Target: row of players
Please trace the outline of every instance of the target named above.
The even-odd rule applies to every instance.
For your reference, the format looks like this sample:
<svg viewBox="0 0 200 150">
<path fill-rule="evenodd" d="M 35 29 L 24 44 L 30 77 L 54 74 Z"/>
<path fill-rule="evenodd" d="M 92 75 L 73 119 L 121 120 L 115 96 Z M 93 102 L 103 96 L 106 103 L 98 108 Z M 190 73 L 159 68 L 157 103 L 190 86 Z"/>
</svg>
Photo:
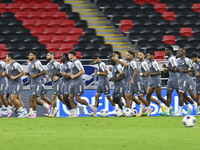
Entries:
<svg viewBox="0 0 200 150">
<path fill-rule="evenodd" d="M 159 115 L 170 115 L 173 109 L 170 105 L 171 101 L 171 94 L 175 88 L 179 95 L 179 111 L 174 113 L 175 117 L 182 115 L 182 111 L 183 101 L 188 106 L 188 101 L 194 105 L 198 114 L 199 99 L 198 90 L 196 98 L 195 93 L 195 85 L 193 79 L 189 76 L 188 72 L 194 72 L 195 70 L 190 60 L 185 57 L 185 49 L 181 48 L 179 51 L 180 58 L 177 60 L 172 54 L 173 49 L 170 45 L 165 51 L 168 58 L 168 65 L 163 64 L 163 67 L 169 71 L 169 77 L 167 89 L 167 101 L 161 95 L 161 81 L 160 76 L 161 72 L 157 62 L 154 58 L 154 52 L 147 52 L 147 58 L 151 63 L 148 65 L 143 52 L 139 52 L 140 67 L 137 66 L 137 63 L 134 59 L 135 54 L 131 51 L 126 52 L 126 61 L 122 61 L 117 58 L 118 53 L 114 51 L 113 55 L 109 59 L 112 66 L 112 78 L 108 79 L 108 71 L 104 62 L 101 61 L 97 55 L 92 56 L 95 64 L 98 64 L 98 71 L 95 69 L 95 73 L 99 78 L 96 94 L 94 107 L 80 98 L 83 93 L 83 81 L 81 76 L 85 73 L 84 69 L 80 61 L 76 59 L 76 52 L 71 50 L 68 54 L 64 52 L 61 56 L 62 65 L 58 62 L 54 60 L 55 55 L 52 51 L 47 54 L 47 60 L 48 62 L 46 71 L 39 60 L 37 60 L 37 52 L 34 51 L 30 53 L 29 57 L 28 72 L 25 73 L 21 65 L 14 61 L 14 54 L 9 52 L 6 56 L 6 61 L 8 65 L 1 60 L 1 70 L 0 79 L 1 87 L 0 92 L 1 98 L 8 111 L 8 118 L 12 115 L 13 111 L 9 109 L 8 104 L 18 110 L 19 114 L 19 118 L 28 116 L 29 118 L 36 118 L 36 105 L 38 104 L 47 108 L 48 113 L 44 115 L 53 118 L 58 110 L 56 107 L 56 98 L 62 101 L 70 110 L 70 117 L 77 117 L 76 106 L 82 110 L 82 107 L 74 102 L 74 98 L 76 95 L 76 101 L 91 108 L 91 112 L 90 116 L 96 116 L 100 94 L 103 92 L 116 110 L 115 103 L 122 109 L 123 104 L 120 97 L 124 97 L 126 101 L 126 107 L 131 109 L 133 101 L 141 107 L 138 116 L 142 116 L 146 110 L 147 116 L 151 115 L 152 110 L 150 107 L 150 99 L 156 103 L 162 108 L 162 113 Z M 30 110 L 28 115 L 26 109 L 25 109 L 21 100 L 21 93 L 23 89 L 23 85 L 20 77 L 24 75 L 28 75 L 30 79 L 26 84 L 30 82 L 31 89 L 30 104 Z M 43 85 L 43 74 L 47 74 L 46 78 L 51 78 L 53 87 L 52 104 L 49 99 L 45 97 L 45 89 Z M 110 96 L 109 80 L 114 82 L 113 101 Z M 156 99 L 151 96 L 155 88 L 157 97 L 165 104 L 162 104 Z M 198 55 L 194 53 L 192 56 L 193 61 L 198 62 Z M 8 77 L 8 87 L 6 91 L 6 84 L 5 77 Z M 189 106 L 188 109 L 188 115 L 193 111 Z M 192 98 L 187 97 L 187 92 L 188 90 Z M 11 94 L 11 102 L 6 98 Z M 38 100 L 39 95 L 45 101 Z M 139 101 L 135 98 L 134 94 L 137 94 Z M 147 99 L 143 99 L 145 94 L 147 94 Z M 196 62 L 195 69 L 199 68 Z M 195 73 L 198 77 L 199 72 Z M 146 108 L 142 107 L 145 103 Z M 193 98 L 197 103 L 192 100 Z M 63 83 L 61 79 L 61 78 L 63 78 Z"/>
</svg>

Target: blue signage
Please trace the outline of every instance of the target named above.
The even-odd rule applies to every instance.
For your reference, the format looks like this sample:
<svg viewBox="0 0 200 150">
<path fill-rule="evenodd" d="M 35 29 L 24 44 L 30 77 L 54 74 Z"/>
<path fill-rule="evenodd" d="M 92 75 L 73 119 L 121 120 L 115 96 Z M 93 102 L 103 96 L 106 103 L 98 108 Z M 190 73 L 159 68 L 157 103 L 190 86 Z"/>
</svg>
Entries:
<svg viewBox="0 0 200 150">
<path fill-rule="evenodd" d="M 111 104 L 106 98 L 104 94 L 102 94 L 99 101 L 99 105 L 97 113 L 97 116 L 100 116 L 100 113 L 101 109 L 105 109 L 108 110 L 109 114 L 109 116 L 113 116 L 114 110 L 113 106 Z M 93 105 L 95 104 L 95 98 L 96 90 L 84 90 L 84 94 L 81 98 L 85 100 L 89 103 Z M 59 108 L 59 112 L 57 113 L 57 117 L 65 117 L 69 116 L 69 112 L 68 108 L 64 105 L 63 105 L 61 101 L 57 100 L 57 107 Z M 179 104 L 179 100 L 178 95 L 175 90 L 172 94 L 172 101 L 171 105 L 174 109 L 173 112 L 179 111 L 178 110 Z M 155 110 L 152 112 L 152 116 L 160 116 L 159 113 L 161 112 L 161 108 L 156 104 L 153 102 L 151 102 L 151 107 Z M 91 112 L 89 107 L 82 105 L 84 107 L 83 114 L 80 116 L 88 116 L 87 114 Z M 183 107 L 183 115 L 186 115 L 187 113 L 187 108 L 185 104 Z M 162 95 L 165 99 L 166 98 L 167 90 L 162 90 Z M 135 107 L 139 113 L 139 106 L 134 103 L 133 104 L 133 108 Z M 190 114 L 195 115 L 196 112 L 195 111 L 193 105 L 190 104 L 190 107 L 193 107 L 193 112 Z M 155 93 L 152 95 L 157 98 Z M 79 111 L 77 108 L 77 112 L 79 115 Z M 112 96 L 112 91 L 114 90 L 111 90 L 111 94 Z M 123 101 L 125 102 L 124 99 Z"/>
</svg>

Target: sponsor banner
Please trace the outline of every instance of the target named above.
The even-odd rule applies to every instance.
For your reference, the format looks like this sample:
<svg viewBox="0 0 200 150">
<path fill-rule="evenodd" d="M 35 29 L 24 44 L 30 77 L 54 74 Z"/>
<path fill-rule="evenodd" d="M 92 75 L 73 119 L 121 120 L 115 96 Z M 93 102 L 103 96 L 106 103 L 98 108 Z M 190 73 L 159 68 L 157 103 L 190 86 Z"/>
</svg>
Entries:
<svg viewBox="0 0 200 150">
<path fill-rule="evenodd" d="M 104 94 L 102 94 L 99 101 L 99 105 L 97 113 L 97 116 L 100 116 L 100 113 L 101 109 L 105 109 L 108 110 L 109 114 L 109 116 L 113 116 L 114 110 L 113 106 L 111 104 L 106 98 Z M 95 98 L 96 90 L 84 90 L 84 94 L 81 98 L 85 100 L 89 103 L 93 105 L 95 104 Z M 65 117 L 69 116 L 69 112 L 68 108 L 64 105 L 58 99 L 57 101 L 57 107 L 59 108 L 59 112 L 57 114 L 58 117 Z M 171 105 L 174 109 L 173 112 L 178 111 L 179 102 L 178 95 L 175 90 L 172 94 L 172 101 Z M 152 113 L 152 116 L 160 116 L 159 113 L 160 111 L 161 113 L 161 108 L 156 104 L 153 102 L 151 102 L 151 107 L 154 109 Z M 89 107 L 86 107 L 85 105 L 81 105 L 84 107 L 82 116 L 88 116 L 87 114 L 91 112 Z M 183 107 L 183 115 L 186 115 L 187 113 L 187 108 L 185 104 Z M 167 90 L 162 90 L 162 95 L 165 99 L 166 98 Z M 136 108 L 139 113 L 139 106 L 134 103 L 133 104 L 133 108 Z M 195 110 L 193 106 L 193 105 L 190 104 L 190 107 L 193 107 L 193 112 L 190 114 L 195 115 Z M 155 93 L 152 95 L 156 98 L 157 98 Z M 80 113 L 78 109 L 77 110 L 78 115 Z M 114 90 L 111 90 L 111 96 L 113 91 Z M 124 99 L 123 102 L 125 103 Z"/>
</svg>

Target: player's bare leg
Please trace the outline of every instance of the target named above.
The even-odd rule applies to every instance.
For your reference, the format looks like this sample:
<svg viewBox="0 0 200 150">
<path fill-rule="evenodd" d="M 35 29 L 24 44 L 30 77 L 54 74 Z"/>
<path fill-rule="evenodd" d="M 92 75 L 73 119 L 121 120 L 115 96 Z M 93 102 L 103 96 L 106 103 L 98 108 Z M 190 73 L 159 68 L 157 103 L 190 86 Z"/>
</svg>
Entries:
<svg viewBox="0 0 200 150">
<path fill-rule="evenodd" d="M 163 98 L 161 92 L 161 87 L 155 87 L 155 91 L 158 98 L 159 99 L 166 105 L 167 105 L 167 103 L 166 99 Z"/>
<path fill-rule="evenodd" d="M 78 117 L 76 111 L 76 106 L 74 100 L 74 96 L 76 95 L 72 94 L 69 94 L 69 99 L 71 107 L 71 116 L 69 117 Z"/>
<path fill-rule="evenodd" d="M 122 107 L 123 105 L 121 100 L 120 99 L 122 98 L 113 97 L 113 102 L 119 105 L 119 107 L 122 111 L 123 108 Z"/>
<path fill-rule="evenodd" d="M 149 104 L 150 104 L 150 102 L 154 89 L 150 86 L 148 86 L 147 89 L 147 94 L 146 99 Z M 150 108 L 152 107 L 148 106 L 147 111 L 147 116 L 150 116 L 151 114 L 152 109 Z"/>
<path fill-rule="evenodd" d="M 42 96 L 41 94 L 41 99 L 45 101 L 47 104 L 52 105 L 52 103 L 45 95 L 44 93 Z"/>
<path fill-rule="evenodd" d="M 65 100 L 64 102 L 63 98 L 61 94 L 59 96 L 58 94 L 58 99 L 64 104 L 66 105 Z"/>
<path fill-rule="evenodd" d="M 81 99 L 81 96 L 76 96 L 76 100 L 77 102 L 87 106 L 90 107 L 91 111 L 94 112 L 94 110 L 93 106 L 89 104 L 89 103 L 84 100 Z"/>
</svg>

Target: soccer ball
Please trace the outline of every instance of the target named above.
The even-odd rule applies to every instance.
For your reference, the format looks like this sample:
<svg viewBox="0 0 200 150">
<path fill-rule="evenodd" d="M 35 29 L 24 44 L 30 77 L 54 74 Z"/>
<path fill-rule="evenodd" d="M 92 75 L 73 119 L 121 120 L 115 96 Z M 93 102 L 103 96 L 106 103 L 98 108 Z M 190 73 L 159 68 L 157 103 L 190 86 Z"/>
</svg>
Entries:
<svg viewBox="0 0 200 150">
<path fill-rule="evenodd" d="M 134 108 L 132 109 L 133 113 L 134 118 L 137 114 L 137 110 Z"/>
<path fill-rule="evenodd" d="M 133 112 L 130 108 L 126 108 L 124 111 L 124 116 L 127 117 L 132 117 L 133 116 Z"/>
<path fill-rule="evenodd" d="M 196 122 L 196 118 L 194 116 L 188 115 L 184 117 L 182 121 L 183 123 L 186 127 L 193 127 L 194 126 Z"/>
<path fill-rule="evenodd" d="M 101 117 L 107 117 L 108 115 L 108 111 L 105 109 L 103 109 L 99 112 L 101 113 Z"/>
<path fill-rule="evenodd" d="M 123 111 L 121 109 L 117 109 L 114 114 L 115 117 L 123 117 L 124 115 L 123 116 Z"/>
</svg>

